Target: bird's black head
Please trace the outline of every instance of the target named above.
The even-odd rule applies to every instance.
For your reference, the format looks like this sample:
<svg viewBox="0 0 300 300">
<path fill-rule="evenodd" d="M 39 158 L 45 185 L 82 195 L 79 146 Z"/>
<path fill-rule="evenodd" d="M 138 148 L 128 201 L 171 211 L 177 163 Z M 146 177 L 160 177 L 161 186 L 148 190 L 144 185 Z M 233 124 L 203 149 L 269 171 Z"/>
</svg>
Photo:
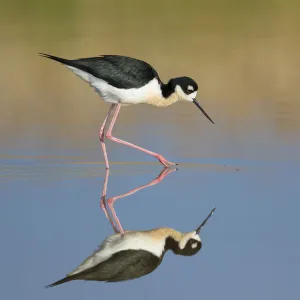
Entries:
<svg viewBox="0 0 300 300">
<path fill-rule="evenodd" d="M 182 240 L 178 241 L 172 237 L 168 237 L 166 240 L 165 249 L 167 250 L 171 249 L 174 253 L 174 254 L 186 256 L 191 256 L 195 254 L 201 249 L 202 245 L 199 235 L 194 232 L 193 233 L 194 234 L 190 236 L 184 236 Z M 193 234 L 189 233 L 188 235 Z"/>
<path fill-rule="evenodd" d="M 179 78 L 174 78 L 170 80 L 168 84 L 173 91 L 176 91 L 176 88 L 179 86 L 184 94 L 184 98 L 186 96 L 189 96 L 195 98 L 198 90 L 198 86 L 196 82 L 192 79 L 188 77 L 177 77 Z"/>
<path fill-rule="evenodd" d="M 201 249 L 202 245 L 202 244 L 199 233 L 208 220 L 213 214 L 216 208 L 213 208 L 209 214 L 200 225 L 194 231 L 182 234 L 178 232 L 174 231 L 170 231 L 170 235 L 166 238 L 165 247 L 165 251 L 170 250 L 172 250 L 175 254 L 187 256 L 191 256 L 195 254 Z"/>
<path fill-rule="evenodd" d="M 163 96 L 167 98 L 168 97 L 172 94 L 176 93 L 178 97 L 179 100 L 184 101 L 193 102 L 202 112 L 212 123 L 214 123 L 212 120 L 200 105 L 196 99 L 198 88 L 198 86 L 196 82 L 192 79 L 188 77 L 177 77 L 179 78 L 174 78 L 169 81 L 168 84 L 163 86 L 162 89 Z"/>
</svg>

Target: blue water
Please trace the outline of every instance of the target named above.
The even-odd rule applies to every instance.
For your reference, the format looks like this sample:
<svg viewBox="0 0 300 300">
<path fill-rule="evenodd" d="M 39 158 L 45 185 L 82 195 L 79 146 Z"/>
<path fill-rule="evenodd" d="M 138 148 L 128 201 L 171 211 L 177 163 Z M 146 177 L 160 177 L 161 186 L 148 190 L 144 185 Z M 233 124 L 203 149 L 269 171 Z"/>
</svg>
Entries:
<svg viewBox="0 0 300 300">
<path fill-rule="evenodd" d="M 94 299 L 99 297 L 113 299 L 152 299 L 159 298 L 182 299 L 186 298 L 221 299 L 225 294 L 228 299 L 296 299 L 299 292 L 298 278 L 300 241 L 299 236 L 299 163 L 297 154 L 300 148 L 296 141 L 291 145 L 279 136 L 271 135 L 265 131 L 230 138 L 225 142 L 212 134 L 212 143 L 205 144 L 202 139 L 191 139 L 184 135 L 183 140 L 172 138 L 172 128 L 159 133 L 158 125 L 153 125 L 157 134 L 153 136 L 152 148 L 159 149 L 168 159 L 180 162 L 177 171 L 169 175 L 160 183 L 142 190 L 115 203 L 116 212 L 124 228 L 141 230 L 167 226 L 183 231 L 191 231 L 199 225 L 213 207 L 218 208 L 201 233 L 203 247 L 197 255 L 190 257 L 183 257 L 168 253 L 159 268 L 149 275 L 136 280 L 119 283 L 108 283 L 75 281 L 47 290 L 43 287 L 61 278 L 76 267 L 95 250 L 105 237 L 114 232 L 100 208 L 100 200 L 105 172 L 102 157 L 96 136 L 91 134 L 78 144 L 65 138 L 64 144 L 55 143 L 56 135 L 50 137 L 52 145 L 51 151 L 47 146 L 49 142 L 47 132 L 43 138 L 39 136 L 22 148 L 22 142 L 5 144 L 0 157 L 0 176 L 1 200 L 0 204 L 1 252 L 0 263 L 1 299 Z M 120 145 L 109 144 L 109 155 L 111 162 L 107 198 L 124 193 L 139 186 L 146 184 L 158 176 L 162 168 L 155 160 Z M 140 138 L 144 129 L 142 125 L 140 130 L 130 138 L 150 148 L 149 139 Z M 231 148 L 240 149 L 243 144 L 246 151 L 231 157 L 221 153 L 230 153 Z M 127 133 L 121 129 L 116 136 L 124 137 Z M 184 145 L 197 150 L 182 151 Z M 34 142 L 41 139 L 46 143 L 41 146 Z M 205 133 L 205 140 L 209 142 L 209 136 Z M 194 155 L 202 150 L 203 155 Z M 216 149 L 212 144 L 221 146 Z M 88 146 L 81 148 L 84 142 Z"/>
</svg>

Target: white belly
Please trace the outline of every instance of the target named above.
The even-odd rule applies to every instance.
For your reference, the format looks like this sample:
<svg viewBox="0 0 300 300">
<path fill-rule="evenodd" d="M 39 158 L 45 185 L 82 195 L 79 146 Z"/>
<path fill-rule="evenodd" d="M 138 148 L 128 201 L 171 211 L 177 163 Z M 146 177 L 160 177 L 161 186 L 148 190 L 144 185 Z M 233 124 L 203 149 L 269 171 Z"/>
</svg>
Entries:
<svg viewBox="0 0 300 300">
<path fill-rule="evenodd" d="M 152 80 L 144 86 L 140 88 L 122 89 L 114 87 L 109 84 L 105 81 L 94 76 L 88 73 L 73 67 L 67 66 L 68 68 L 82 79 L 90 84 L 101 97 L 105 102 L 112 103 L 133 104 L 146 103 L 150 103 L 156 100 L 161 99 L 161 101 L 165 100 L 162 96 L 160 86 L 156 78 Z"/>
<path fill-rule="evenodd" d="M 109 237 L 105 240 L 98 250 L 97 250 L 89 257 L 79 266 L 74 270 L 67 275 L 72 275 L 77 274 L 91 268 L 108 259 L 114 254 L 124 250 L 144 250 L 149 252 L 159 257 L 160 257 L 163 252 L 165 243 L 165 239 L 155 239 L 148 235 L 141 232 L 126 232 L 124 235 L 116 234 Z"/>
</svg>

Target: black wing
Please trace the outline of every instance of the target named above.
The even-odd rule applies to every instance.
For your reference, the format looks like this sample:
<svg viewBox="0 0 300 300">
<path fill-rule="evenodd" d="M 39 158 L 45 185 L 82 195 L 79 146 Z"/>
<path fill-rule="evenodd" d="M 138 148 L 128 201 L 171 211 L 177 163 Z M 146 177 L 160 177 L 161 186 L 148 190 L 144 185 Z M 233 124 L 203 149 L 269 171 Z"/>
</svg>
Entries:
<svg viewBox="0 0 300 300">
<path fill-rule="evenodd" d="M 69 276 L 62 279 L 47 286 L 48 287 L 52 287 L 69 281 L 76 280 L 85 280 L 115 282 L 129 280 L 141 277 L 150 273 L 156 269 L 160 264 L 162 260 L 158 257 L 147 251 L 141 250 L 124 250 L 112 255 L 109 259 L 104 262 L 102 262 L 92 268 L 91 268 L 80 273 Z"/>
<path fill-rule="evenodd" d="M 155 69 L 150 65 L 144 61 L 124 56 L 114 55 L 105 55 L 97 57 L 85 58 L 70 60 L 46 54 L 40 53 L 41 56 L 60 62 L 66 65 L 74 67 L 88 73 L 109 83 L 109 84 L 118 88 L 138 88 L 146 84 L 154 78 L 157 78 L 160 83 L 162 83 Z"/>
<path fill-rule="evenodd" d="M 149 252 L 144 250 L 125 250 L 119 252 L 115 254 L 106 261 L 101 263 L 88 271 L 85 275 L 83 279 L 88 280 L 97 280 L 111 282 L 115 282 L 129 280 L 141 277 L 152 272 L 158 267 L 161 262 L 160 258 Z"/>
</svg>

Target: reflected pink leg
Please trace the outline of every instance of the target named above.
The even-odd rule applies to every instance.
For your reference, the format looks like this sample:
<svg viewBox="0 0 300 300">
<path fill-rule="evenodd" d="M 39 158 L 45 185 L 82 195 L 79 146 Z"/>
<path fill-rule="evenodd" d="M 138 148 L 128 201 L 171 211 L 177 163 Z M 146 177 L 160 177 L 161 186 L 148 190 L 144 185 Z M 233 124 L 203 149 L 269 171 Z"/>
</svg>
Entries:
<svg viewBox="0 0 300 300">
<path fill-rule="evenodd" d="M 115 201 L 121 198 L 131 195 L 140 190 L 157 184 L 161 182 L 166 176 L 175 171 L 176 171 L 176 169 L 172 169 L 164 168 L 160 174 L 153 180 L 149 183 L 141 186 L 130 191 L 124 194 L 118 196 L 112 197 L 107 200 L 107 203 L 114 219 L 117 227 L 118 227 L 121 234 L 124 234 L 124 231 L 117 215 L 113 206 Z"/>
<path fill-rule="evenodd" d="M 112 136 L 112 130 L 114 126 L 121 107 L 121 104 L 118 104 L 116 108 L 111 122 L 107 132 L 106 135 L 107 138 L 115 142 L 128 146 L 146 153 L 156 158 L 166 167 L 167 167 L 170 165 L 177 165 L 174 163 L 170 162 L 167 160 L 162 156 L 161 155 L 143 148 L 133 144 L 120 139 L 116 138 Z"/>
<path fill-rule="evenodd" d="M 107 155 L 106 146 L 104 140 L 104 133 L 107 121 L 109 118 L 112 112 L 114 107 L 115 107 L 115 104 L 112 104 L 110 107 L 108 112 L 100 129 L 99 134 L 99 138 L 101 145 L 103 151 L 104 157 L 106 168 L 107 169 L 109 169 L 109 164 Z"/>
<path fill-rule="evenodd" d="M 109 169 L 106 169 L 106 171 L 103 188 L 102 194 L 100 202 L 100 207 L 101 207 L 112 226 L 115 233 L 117 233 L 119 232 L 116 227 L 113 220 L 107 210 L 106 205 L 106 200 L 107 188 L 109 173 Z"/>
</svg>

